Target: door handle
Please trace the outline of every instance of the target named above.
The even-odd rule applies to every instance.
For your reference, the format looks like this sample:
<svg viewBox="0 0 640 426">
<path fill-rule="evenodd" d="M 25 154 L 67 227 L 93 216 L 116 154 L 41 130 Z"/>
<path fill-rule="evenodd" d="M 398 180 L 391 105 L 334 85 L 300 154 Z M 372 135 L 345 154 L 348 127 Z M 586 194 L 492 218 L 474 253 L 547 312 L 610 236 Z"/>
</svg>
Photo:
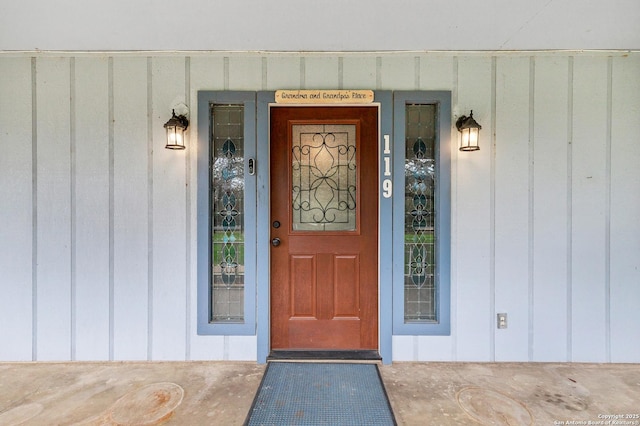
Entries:
<svg viewBox="0 0 640 426">
<path fill-rule="evenodd" d="M 281 240 L 280 239 L 276 237 L 271 240 L 271 244 L 275 247 L 279 246 L 281 242 Z"/>
</svg>

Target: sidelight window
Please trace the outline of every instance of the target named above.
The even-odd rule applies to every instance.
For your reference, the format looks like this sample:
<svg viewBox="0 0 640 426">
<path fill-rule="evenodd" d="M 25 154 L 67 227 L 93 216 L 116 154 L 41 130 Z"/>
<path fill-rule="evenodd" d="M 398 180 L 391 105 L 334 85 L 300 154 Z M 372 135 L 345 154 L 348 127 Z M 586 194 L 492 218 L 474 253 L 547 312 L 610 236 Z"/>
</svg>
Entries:
<svg viewBox="0 0 640 426">
<path fill-rule="evenodd" d="M 244 199 L 245 187 L 244 164 L 244 105 L 217 105 L 211 106 L 212 130 L 210 149 L 211 175 L 210 196 L 211 210 L 212 277 L 210 284 L 211 305 L 210 322 L 241 322 L 244 318 L 245 249 L 244 238 Z"/>
<path fill-rule="evenodd" d="M 200 91 L 198 97 L 198 334 L 255 335 L 255 284 L 256 252 L 246 247 L 255 247 L 256 235 L 256 183 L 254 174 L 249 172 L 249 159 L 255 159 L 255 94 L 247 92 L 228 92 Z"/>
<path fill-rule="evenodd" d="M 405 322 L 437 322 L 436 283 L 436 273 L 437 267 L 435 222 L 436 224 L 436 192 L 437 168 L 435 140 L 437 108 L 435 104 L 406 104 L 405 109 L 405 145 L 404 186 L 405 205 L 404 214 L 405 223 L 404 230 L 404 314 Z"/>
<path fill-rule="evenodd" d="M 446 335 L 450 333 L 450 285 L 449 281 L 450 259 L 450 149 L 449 141 L 451 131 L 450 92 L 394 92 L 394 128 L 395 156 L 394 163 L 396 187 L 394 201 L 394 258 L 400 259 L 394 271 L 394 334 L 425 335 Z"/>
</svg>

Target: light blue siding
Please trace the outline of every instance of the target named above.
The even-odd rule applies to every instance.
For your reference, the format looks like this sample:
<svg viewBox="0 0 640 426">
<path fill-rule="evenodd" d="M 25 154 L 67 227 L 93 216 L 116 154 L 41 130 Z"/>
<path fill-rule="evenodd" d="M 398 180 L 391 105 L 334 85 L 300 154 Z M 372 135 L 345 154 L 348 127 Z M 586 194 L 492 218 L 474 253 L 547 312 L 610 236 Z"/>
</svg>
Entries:
<svg viewBox="0 0 640 426">
<path fill-rule="evenodd" d="M 72 157 L 72 261 L 72 310 L 74 314 L 72 322 L 72 358 L 80 360 L 108 360 L 110 356 L 110 325 L 112 302 L 112 274 L 111 237 L 113 214 L 112 204 L 114 195 L 110 190 L 110 180 L 113 176 L 112 149 L 112 122 L 108 120 L 100 123 L 93 123 L 91 117 L 95 114 L 110 117 L 111 86 L 109 82 L 112 75 L 109 58 L 76 58 L 73 65 L 72 89 Z"/>
<path fill-rule="evenodd" d="M 35 196 L 34 190 L 36 174 L 34 160 L 34 138 L 32 124 L 36 121 L 32 87 L 35 83 L 34 60 L 28 57 L 14 59 L 0 57 L 0 67 L 3 77 L 0 81 L 0 115 L 0 143 L 3 153 L 0 158 L 0 272 L 0 359 L 26 361 L 31 361 L 34 326 L 35 277 L 33 271 L 34 257 L 33 235 L 35 212 L 34 202 Z"/>
<path fill-rule="evenodd" d="M 637 362 L 640 351 L 640 338 L 634 338 L 629 336 L 640 336 L 640 322 L 638 318 L 638 302 L 640 298 L 640 270 L 638 256 L 640 252 L 640 209 L 640 174 L 637 167 L 640 162 L 640 143 L 630 144 L 624 142 L 625 135 L 631 134 L 640 135 L 640 122 L 637 118 L 637 114 L 640 110 L 640 81 L 638 77 L 640 70 L 640 57 L 636 56 L 629 58 L 612 58 L 611 83 L 611 97 L 610 192 L 610 243 L 609 247 L 610 269 L 610 353 L 612 362 Z"/>
<path fill-rule="evenodd" d="M 607 310 L 610 302 L 608 260 L 610 255 L 607 231 L 608 213 L 607 198 L 610 190 L 607 185 L 608 131 L 607 115 L 608 57 L 576 58 L 574 62 L 573 95 L 573 113 L 571 119 L 573 129 L 572 152 L 572 210 L 571 214 L 572 246 L 570 262 L 572 271 L 572 298 L 571 302 L 572 316 L 571 326 L 572 346 L 571 360 L 578 362 L 608 362 L 608 338 L 609 328 Z"/>
<path fill-rule="evenodd" d="M 148 131 L 148 96 L 151 89 L 148 77 L 148 61 L 146 57 L 127 58 L 113 57 L 113 161 L 114 175 L 110 190 L 114 192 L 113 208 L 113 304 L 110 358 L 116 360 L 147 360 L 149 352 L 149 315 L 150 309 L 149 290 L 152 279 L 150 272 L 151 259 L 150 254 L 150 190 L 150 151 Z"/>
<path fill-rule="evenodd" d="M 499 330 L 492 324 L 495 334 L 495 361 L 527 361 L 529 357 L 529 304 L 532 300 L 530 296 L 530 258 L 533 254 L 533 242 L 530 234 L 533 217 L 530 212 L 533 183 L 530 179 L 530 165 L 533 160 L 530 154 L 533 142 L 530 138 L 530 92 L 530 59 L 526 57 L 513 58 L 498 58 L 495 66 L 502 71 L 496 75 L 496 93 L 495 132 L 496 136 L 495 157 L 495 228 L 494 232 L 495 246 L 495 312 L 508 312 L 509 328 Z M 483 130 L 483 136 L 488 134 Z"/>
<path fill-rule="evenodd" d="M 0 52 L 0 119 L 2 155 L 0 159 L 0 269 L 0 360 L 266 359 L 268 348 L 268 216 L 257 212 L 268 212 L 268 118 L 265 105 L 273 99 L 273 93 L 258 93 L 255 122 L 257 170 L 255 181 L 255 270 L 252 330 L 222 335 L 198 335 L 198 291 L 200 256 L 198 236 L 206 218 L 197 206 L 202 178 L 198 162 L 207 159 L 198 141 L 208 130 L 207 111 L 197 105 L 197 92 L 238 90 L 251 92 L 300 87 L 375 89 L 384 108 L 388 91 L 408 90 L 451 91 L 451 122 L 441 130 L 451 139 L 450 336 L 397 334 L 391 331 L 386 259 L 387 201 L 381 201 L 380 348 L 384 359 L 415 361 L 559 361 L 640 362 L 640 322 L 632 302 L 638 298 L 640 185 L 636 166 L 640 160 L 637 112 L 640 107 L 639 52 L 418 52 L 288 53 L 248 52 L 134 53 L 86 53 Z M 189 150 L 180 153 L 165 150 L 163 125 L 177 102 L 190 106 Z M 461 153 L 456 148 L 458 133 L 451 123 L 471 109 L 482 127 L 479 152 Z M 497 331 L 495 312 L 508 312 L 509 328 Z M 382 134 L 390 132 L 386 114 L 383 110 Z"/>
<path fill-rule="evenodd" d="M 470 110 L 474 110 L 474 117 L 482 127 L 480 134 L 480 150 L 473 152 L 461 152 L 456 149 L 451 159 L 455 162 L 455 186 L 452 192 L 455 205 L 452 211 L 453 228 L 452 245 L 456 249 L 452 254 L 452 272 L 455 276 L 451 290 L 455 297 L 452 301 L 452 306 L 455 311 L 453 352 L 456 360 L 492 361 L 495 357 L 495 254 L 493 249 L 496 236 L 495 209 L 495 184 L 494 143 L 492 137 L 494 132 L 495 78 L 496 71 L 494 58 L 479 56 L 456 56 L 454 78 L 456 79 L 453 104 L 454 117 L 468 114 Z M 459 134 L 455 129 L 453 139 L 459 143 Z"/>
<path fill-rule="evenodd" d="M 535 82 L 533 105 L 534 120 L 533 127 L 533 163 L 534 167 L 532 184 L 533 196 L 533 251 L 534 257 L 533 272 L 533 323 L 529 325 L 533 327 L 532 358 L 539 361 L 547 361 L 567 358 L 567 288 L 566 283 L 568 272 L 567 260 L 568 242 L 567 200 L 568 194 L 567 183 L 569 154 L 567 144 L 562 142 L 567 139 L 568 127 L 568 90 L 555 90 L 554 88 L 567 86 L 569 71 L 569 58 L 535 57 Z M 554 234 L 556 238 L 548 238 Z"/>
<path fill-rule="evenodd" d="M 37 62 L 36 84 L 38 89 L 36 107 L 38 120 L 36 125 L 37 137 L 37 163 L 36 172 L 39 178 L 36 186 L 37 208 L 37 224 L 35 229 L 37 241 L 36 251 L 37 261 L 35 266 L 37 278 L 36 299 L 36 343 L 35 347 L 37 359 L 54 361 L 71 359 L 71 319 L 72 313 L 71 296 L 71 212 L 70 103 L 70 58 L 45 58 Z M 64 103 L 60 104 L 60 99 L 66 99 Z"/>
</svg>

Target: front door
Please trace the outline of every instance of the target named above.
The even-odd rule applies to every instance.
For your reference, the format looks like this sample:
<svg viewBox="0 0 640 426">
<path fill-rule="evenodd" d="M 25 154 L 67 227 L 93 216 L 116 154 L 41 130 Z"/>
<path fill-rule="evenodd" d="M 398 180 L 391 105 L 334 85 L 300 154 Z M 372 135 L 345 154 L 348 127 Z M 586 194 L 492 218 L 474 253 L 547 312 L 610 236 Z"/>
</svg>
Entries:
<svg viewBox="0 0 640 426">
<path fill-rule="evenodd" d="M 271 350 L 378 350 L 378 106 L 288 107 L 273 106 L 270 112 L 270 155 L 271 289 Z"/>
</svg>

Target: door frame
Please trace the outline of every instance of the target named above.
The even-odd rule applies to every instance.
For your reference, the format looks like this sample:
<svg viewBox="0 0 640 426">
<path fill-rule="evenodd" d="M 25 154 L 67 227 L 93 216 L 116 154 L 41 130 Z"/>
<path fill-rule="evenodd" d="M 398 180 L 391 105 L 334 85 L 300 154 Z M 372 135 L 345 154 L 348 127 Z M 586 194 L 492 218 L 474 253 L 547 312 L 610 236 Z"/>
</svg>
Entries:
<svg viewBox="0 0 640 426">
<path fill-rule="evenodd" d="M 270 195 L 270 146 L 269 142 L 270 132 L 270 111 L 272 107 L 282 106 L 282 104 L 275 104 L 275 91 L 266 91 L 257 93 L 257 141 L 256 164 L 257 186 L 257 273 L 256 281 L 257 293 L 256 305 L 257 327 L 257 361 L 265 364 L 270 350 L 270 331 L 271 327 L 270 304 Z M 378 196 L 378 324 L 378 346 L 383 364 L 390 364 L 392 360 L 392 269 L 393 263 L 392 236 L 390 232 L 382 232 L 382 229 L 392 229 L 392 197 L 382 197 L 382 180 L 390 178 L 384 176 L 384 158 L 393 165 L 392 153 L 385 153 L 384 148 L 385 136 L 392 140 L 392 112 L 393 104 L 391 91 L 374 91 L 374 102 L 367 104 L 350 104 L 344 106 L 378 106 L 378 165 L 379 169 Z M 328 105 L 312 104 L 314 105 L 303 104 L 299 106 L 339 106 L 335 104 Z"/>
</svg>

